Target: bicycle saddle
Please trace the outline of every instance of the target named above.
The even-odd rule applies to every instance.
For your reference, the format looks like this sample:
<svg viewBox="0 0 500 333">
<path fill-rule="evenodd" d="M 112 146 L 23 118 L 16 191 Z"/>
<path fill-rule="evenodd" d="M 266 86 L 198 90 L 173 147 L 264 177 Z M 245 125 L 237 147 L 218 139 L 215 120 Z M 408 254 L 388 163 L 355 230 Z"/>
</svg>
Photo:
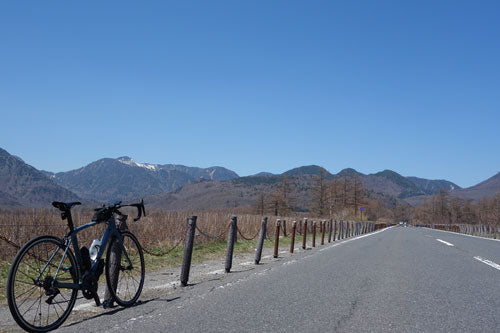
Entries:
<svg viewBox="0 0 500 333">
<path fill-rule="evenodd" d="M 69 202 L 67 203 L 54 201 L 52 204 L 55 208 L 57 208 L 62 211 L 69 211 L 73 206 L 77 205 L 81 205 L 81 202 Z"/>
</svg>

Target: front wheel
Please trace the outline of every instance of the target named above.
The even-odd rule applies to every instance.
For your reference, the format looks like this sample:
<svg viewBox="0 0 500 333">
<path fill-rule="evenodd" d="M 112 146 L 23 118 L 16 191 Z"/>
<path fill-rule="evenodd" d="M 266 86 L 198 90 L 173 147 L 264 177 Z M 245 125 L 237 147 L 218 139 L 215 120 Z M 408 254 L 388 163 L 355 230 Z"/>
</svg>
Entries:
<svg viewBox="0 0 500 333">
<path fill-rule="evenodd" d="M 105 272 L 107 285 L 109 291 L 114 300 L 120 305 L 125 307 L 133 305 L 137 300 L 141 293 L 143 287 L 145 275 L 145 270 L 144 259 L 142 249 L 136 237 L 131 233 L 127 231 L 122 233 L 123 243 L 123 248 L 120 239 L 114 238 L 110 244 L 107 251 Z"/>
<path fill-rule="evenodd" d="M 50 236 L 41 236 L 28 242 L 20 249 L 11 265 L 7 281 L 7 298 L 10 311 L 16 322 L 24 329 L 31 332 L 45 332 L 59 327 L 66 319 L 70 313 L 76 301 L 78 290 L 53 287 L 53 283 L 55 279 L 60 282 L 77 284 L 78 280 L 76 259 L 69 248 L 64 256 L 66 247 L 60 239 Z"/>
</svg>

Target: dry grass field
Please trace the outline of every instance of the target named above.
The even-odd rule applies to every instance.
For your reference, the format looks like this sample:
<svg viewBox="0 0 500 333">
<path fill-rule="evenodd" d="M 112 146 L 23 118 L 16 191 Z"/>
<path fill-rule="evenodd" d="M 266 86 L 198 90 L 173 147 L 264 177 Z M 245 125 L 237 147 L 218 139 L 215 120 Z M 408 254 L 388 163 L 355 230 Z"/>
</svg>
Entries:
<svg viewBox="0 0 500 333">
<path fill-rule="evenodd" d="M 135 214 L 135 210 L 122 211 L 129 216 L 127 226 L 138 238 L 144 248 L 153 250 L 178 244 L 185 239 L 187 224 L 187 219 L 191 216 L 197 216 L 197 226 L 203 233 L 215 236 L 223 234 L 218 238 L 208 238 L 198 231 L 196 233 L 196 244 L 202 244 L 219 241 L 226 239 L 228 226 L 231 216 L 238 216 L 238 229 L 245 238 L 254 238 L 260 229 L 262 219 L 260 215 L 249 214 L 243 210 L 237 211 L 184 211 L 180 212 L 170 211 L 151 211 L 138 222 L 131 221 Z M 66 222 L 61 220 L 58 212 L 54 209 L 27 209 L 23 210 L 0 212 L 0 260 L 10 261 L 18 250 L 13 244 L 21 245 L 33 238 L 40 235 L 53 235 L 62 238 L 68 230 Z M 79 233 L 79 240 L 80 246 L 90 246 L 92 240 L 102 236 L 106 224 L 101 224 L 94 227 L 89 228 Z M 78 208 L 73 211 L 74 226 L 82 225 L 92 220 L 92 209 Z M 268 236 L 274 235 L 275 220 L 279 219 L 288 221 L 288 228 L 291 229 L 291 221 L 303 219 L 304 215 L 283 217 L 270 217 L 268 221 Z"/>
</svg>

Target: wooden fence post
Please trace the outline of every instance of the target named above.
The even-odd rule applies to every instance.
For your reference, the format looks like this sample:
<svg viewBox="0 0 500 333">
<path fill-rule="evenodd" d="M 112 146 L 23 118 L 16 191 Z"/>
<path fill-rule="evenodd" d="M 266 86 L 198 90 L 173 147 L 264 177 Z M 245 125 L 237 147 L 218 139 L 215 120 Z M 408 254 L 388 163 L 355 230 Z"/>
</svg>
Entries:
<svg viewBox="0 0 500 333">
<path fill-rule="evenodd" d="M 290 249 L 290 253 L 293 253 L 294 251 L 294 243 L 295 239 L 296 229 L 297 222 L 295 221 L 293 221 L 292 224 L 291 238 Z"/>
<path fill-rule="evenodd" d="M 237 218 L 238 217 L 235 216 L 231 217 L 230 231 L 229 229 L 229 231 L 227 243 L 227 251 L 226 256 L 225 269 L 226 273 L 229 273 L 232 267 L 232 262 L 234 247 L 237 230 Z"/>
<path fill-rule="evenodd" d="M 305 218 L 304 221 L 303 225 L 302 238 L 302 249 L 304 249 L 305 250 L 307 245 L 306 241 L 307 235 L 307 218 Z"/>
<path fill-rule="evenodd" d="M 316 221 L 313 221 L 312 224 L 312 245 L 313 249 L 315 247 L 316 233 Z"/>
<path fill-rule="evenodd" d="M 264 240 L 266 236 L 267 232 L 267 217 L 262 217 L 261 228 L 256 252 L 255 263 L 256 265 L 260 263 L 262 252 Z"/>
<path fill-rule="evenodd" d="M 332 231 L 332 221 L 331 218 L 328 222 L 328 243 L 332 242 L 331 241 Z"/>
<path fill-rule="evenodd" d="M 335 239 L 337 231 L 337 222 L 335 219 L 333 222 L 332 220 L 333 226 L 333 241 L 335 241 Z"/>
<path fill-rule="evenodd" d="M 193 247 L 195 235 L 197 216 L 191 216 L 188 220 L 188 228 L 186 236 L 186 240 L 185 244 L 183 260 L 182 264 L 180 281 L 182 286 L 186 287 L 188 282 L 192 256 Z"/>
<path fill-rule="evenodd" d="M 325 236 L 326 222 L 327 221 L 321 221 L 321 228 L 322 232 L 321 241 L 321 245 L 324 245 Z"/>
<path fill-rule="evenodd" d="M 273 257 L 276 258 L 278 257 L 279 244 L 279 240 L 280 228 L 281 221 L 278 219 L 276 223 L 275 236 L 274 248 L 274 252 Z"/>
</svg>

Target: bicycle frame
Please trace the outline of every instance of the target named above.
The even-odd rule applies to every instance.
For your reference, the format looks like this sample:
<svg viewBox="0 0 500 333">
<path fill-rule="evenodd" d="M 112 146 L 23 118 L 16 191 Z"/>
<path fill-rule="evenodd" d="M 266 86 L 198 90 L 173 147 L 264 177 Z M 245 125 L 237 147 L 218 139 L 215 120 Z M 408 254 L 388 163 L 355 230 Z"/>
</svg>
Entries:
<svg viewBox="0 0 500 333">
<path fill-rule="evenodd" d="M 81 254 L 78 242 L 77 234 L 81 231 L 90 227 L 97 225 L 98 223 L 93 221 L 81 226 L 75 228 L 66 234 L 65 238 L 65 246 L 64 253 L 60 261 L 54 277 L 53 286 L 57 288 L 82 289 L 83 284 L 82 279 L 82 273 L 80 269 L 83 265 Z M 120 244 L 122 252 L 131 267 L 132 263 L 127 253 L 123 244 L 123 239 L 120 232 L 117 228 L 115 222 L 114 217 L 113 217 L 105 223 L 108 225 L 102 237 L 101 245 L 96 258 L 92 263 L 90 271 L 94 273 L 97 269 L 98 264 L 110 240 L 114 237 L 120 240 Z M 57 277 L 69 249 L 73 244 L 77 265 L 78 284 L 72 283 L 63 283 L 57 281 Z M 54 252 L 45 266 L 41 271 L 37 279 L 38 281 L 56 254 L 61 249 L 57 248 Z"/>
</svg>

